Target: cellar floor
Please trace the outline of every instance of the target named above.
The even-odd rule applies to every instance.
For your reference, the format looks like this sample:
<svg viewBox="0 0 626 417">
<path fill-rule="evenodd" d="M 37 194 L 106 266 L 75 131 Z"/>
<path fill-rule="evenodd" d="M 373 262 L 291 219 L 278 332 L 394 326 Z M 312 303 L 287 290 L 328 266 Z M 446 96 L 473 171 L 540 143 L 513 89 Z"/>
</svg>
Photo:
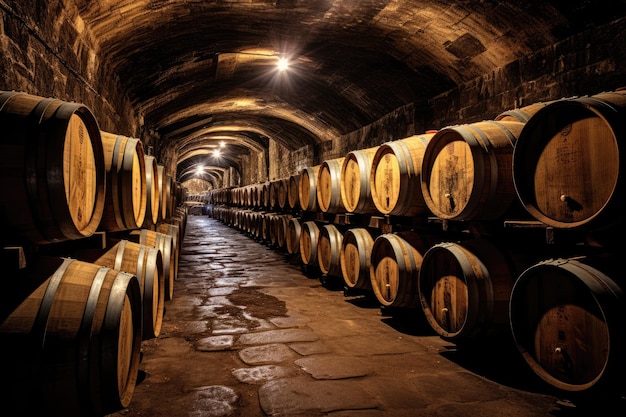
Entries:
<svg viewBox="0 0 626 417">
<path fill-rule="evenodd" d="M 590 409 L 558 395 L 530 372 L 511 342 L 491 343 L 461 349 L 433 334 L 417 311 L 389 311 L 382 309 L 372 296 L 345 292 L 341 278 L 323 279 L 302 268 L 298 257 L 273 248 L 208 216 L 189 215 L 180 253 L 179 269 L 172 299 L 168 300 L 160 336 L 143 342 L 139 379 L 129 407 L 111 415 L 115 417 L 148 417 L 271 416 L 302 417 L 316 416 L 351 417 L 506 416 L 513 417 L 590 415 Z M 591 406 L 594 414 L 603 411 L 604 401 Z"/>
</svg>

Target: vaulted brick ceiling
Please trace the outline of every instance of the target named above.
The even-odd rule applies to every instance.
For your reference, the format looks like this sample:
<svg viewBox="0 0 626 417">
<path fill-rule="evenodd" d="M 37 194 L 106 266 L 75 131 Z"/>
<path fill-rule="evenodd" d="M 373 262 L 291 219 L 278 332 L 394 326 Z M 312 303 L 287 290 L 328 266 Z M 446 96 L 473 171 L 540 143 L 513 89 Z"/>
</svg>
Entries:
<svg viewBox="0 0 626 417">
<path fill-rule="evenodd" d="M 181 162 L 188 164 L 221 141 L 237 146 L 238 152 L 244 153 L 267 147 L 270 138 L 293 150 L 356 130 L 409 103 L 425 108 L 429 98 L 494 70 L 579 31 L 587 25 L 608 22 L 625 7 L 620 0 L 600 8 L 588 0 L 215 0 L 74 0 L 84 21 L 97 41 L 101 56 L 116 73 L 146 125 L 157 131 L 168 146 L 175 146 Z M 287 72 L 277 72 L 275 64 L 280 56 L 288 57 L 292 65 Z M 237 164 L 236 157 L 224 164 Z"/>
</svg>

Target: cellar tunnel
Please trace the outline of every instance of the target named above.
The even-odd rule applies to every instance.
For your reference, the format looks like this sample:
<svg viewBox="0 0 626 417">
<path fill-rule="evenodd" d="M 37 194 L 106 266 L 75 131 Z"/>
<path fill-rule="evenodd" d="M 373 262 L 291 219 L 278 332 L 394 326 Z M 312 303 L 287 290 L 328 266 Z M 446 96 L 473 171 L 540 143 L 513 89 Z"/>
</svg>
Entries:
<svg viewBox="0 0 626 417">
<path fill-rule="evenodd" d="M 0 0 L 0 265 L 7 271 L 1 307 L 2 371 L 15 382 L 1 397 L 11 410 L 62 416 L 319 416 L 352 417 L 492 415 L 573 416 L 624 409 L 626 364 L 620 355 L 626 344 L 624 288 L 620 256 L 624 249 L 624 154 L 626 123 L 626 1 L 394 0 Z"/>
</svg>

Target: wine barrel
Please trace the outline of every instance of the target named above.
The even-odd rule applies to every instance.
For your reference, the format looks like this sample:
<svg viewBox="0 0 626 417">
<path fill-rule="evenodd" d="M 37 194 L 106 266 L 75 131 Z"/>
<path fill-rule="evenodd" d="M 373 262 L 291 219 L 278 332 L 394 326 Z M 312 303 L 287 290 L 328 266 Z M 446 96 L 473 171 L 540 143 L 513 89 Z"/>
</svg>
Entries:
<svg viewBox="0 0 626 417">
<path fill-rule="evenodd" d="M 534 114 L 542 108 L 552 102 L 550 101 L 548 102 L 539 102 L 535 103 L 519 108 L 507 110 L 499 114 L 494 120 L 497 121 L 507 121 L 520 122 L 525 123 L 529 121 Z"/>
<path fill-rule="evenodd" d="M 240 192 L 242 197 L 241 206 L 244 208 L 248 208 L 252 206 L 252 186 L 250 185 L 246 185 L 248 186 L 240 187 Z"/>
<path fill-rule="evenodd" d="M 624 357 L 626 334 L 624 319 L 626 315 L 626 305 L 624 301 L 623 265 L 613 268 L 605 263 L 582 258 L 549 259 L 539 262 L 525 270 L 515 282 L 510 299 L 510 324 L 516 346 L 533 372 L 550 385 L 566 392 L 591 392 L 623 394 L 625 386 L 624 379 L 626 364 Z"/>
<path fill-rule="evenodd" d="M 626 105 L 626 91 L 621 90 L 590 96 L 555 101 L 541 109 L 526 123 L 513 152 L 513 182 L 519 198 L 528 212 L 538 220 L 554 228 L 587 230 L 594 229 L 607 229 L 616 225 L 623 225 L 626 209 L 624 181 L 620 168 L 625 164 L 622 156 L 626 153 L 626 123 L 623 116 Z"/>
<path fill-rule="evenodd" d="M 343 204 L 347 212 L 363 214 L 370 214 L 378 212 L 372 198 L 370 177 L 373 159 L 378 147 L 373 147 L 364 149 L 352 151 L 347 154 L 342 165 L 340 177 L 340 191 Z"/>
<path fill-rule="evenodd" d="M 299 210 L 301 208 L 300 204 L 299 195 L 299 190 L 300 174 L 294 174 L 289 177 L 287 189 L 287 196 L 288 208 L 295 210 Z"/>
<path fill-rule="evenodd" d="M 370 179 L 372 198 L 377 209 L 381 213 L 387 215 L 410 216 L 428 214 L 428 209 L 423 198 L 420 186 L 420 175 L 422 167 L 422 161 L 425 149 L 434 134 L 428 133 L 385 143 L 380 146 L 373 157 Z"/>
<path fill-rule="evenodd" d="M 246 210 L 242 210 L 240 215 L 241 217 L 241 223 L 239 229 L 247 233 L 249 233 L 250 225 L 250 213 L 253 211 L 248 209 Z"/>
<path fill-rule="evenodd" d="M 278 241 L 278 237 L 277 235 L 278 231 L 278 227 L 277 225 L 280 213 L 269 213 L 266 218 L 267 230 L 268 235 L 267 240 L 271 246 L 276 246 Z"/>
<path fill-rule="evenodd" d="M 341 169 L 345 157 L 332 159 L 323 161 L 318 172 L 316 194 L 318 208 L 323 212 L 328 213 L 338 213 L 345 212 L 345 208 L 341 196 Z"/>
<path fill-rule="evenodd" d="M 243 222 L 242 229 L 245 233 L 249 234 L 251 233 L 252 215 L 254 211 L 250 209 L 249 210 L 245 210 L 243 214 Z"/>
<path fill-rule="evenodd" d="M 142 340 L 147 340 L 159 336 L 161 330 L 164 312 L 164 297 L 165 287 L 162 255 L 159 249 L 139 244 L 125 240 L 121 240 L 113 246 L 97 259 L 93 263 L 119 271 L 131 273 L 138 278 L 142 300 Z"/>
<path fill-rule="evenodd" d="M 102 218 L 106 195 L 104 154 L 98 125 L 92 112 L 84 105 L 30 95 L 25 93 L 0 91 L 0 122 L 3 132 L 0 139 L 0 212 L 4 238 L 9 235 L 18 236 L 37 244 L 52 243 L 91 236 L 97 229 Z"/>
<path fill-rule="evenodd" d="M 399 232 L 397 233 L 386 233 L 379 236 L 375 239 L 371 254 L 370 277 L 373 291 L 380 304 L 385 307 L 416 308 L 420 306 L 418 287 L 418 276 L 424 254 L 429 246 L 424 238 L 415 232 Z"/>
<path fill-rule="evenodd" d="M 22 341 L 19 345 L 2 345 L 13 350 L 14 355 L 0 359 L 10 366 L 3 366 L 3 376 L 12 382 L 2 390 L 11 390 L 16 393 L 12 401 L 18 401 L 23 409 L 36 408 L 40 415 L 80 415 L 101 416 L 122 410 L 130 404 L 135 389 L 139 368 L 141 340 L 141 298 L 138 280 L 134 275 L 86 262 L 65 258 L 55 271 L 21 303 L 0 325 L 0 337 Z M 15 367 L 20 367 L 16 376 L 5 372 L 8 368 L 12 373 Z"/>
<path fill-rule="evenodd" d="M 300 246 L 299 244 L 301 260 L 303 264 L 309 266 L 316 266 L 317 264 L 318 245 L 320 230 L 316 222 L 314 221 L 306 221 L 301 224 L 300 241 Z"/>
<path fill-rule="evenodd" d="M 283 209 L 288 208 L 288 194 L 289 178 L 278 179 L 277 196 L 278 208 Z"/>
<path fill-rule="evenodd" d="M 280 179 L 276 180 L 270 181 L 269 188 L 269 208 L 274 209 L 278 209 L 279 207 L 279 193 L 280 183 L 284 180 Z"/>
<path fill-rule="evenodd" d="M 166 173 L 163 165 L 157 165 L 158 169 L 158 180 L 160 192 L 160 222 L 168 219 L 171 214 L 172 210 L 171 203 L 172 205 L 172 195 L 171 197 L 172 189 L 172 179 L 170 175 Z"/>
<path fill-rule="evenodd" d="M 317 258 L 320 271 L 327 276 L 342 277 L 341 264 L 341 250 L 343 237 L 343 233 L 333 224 L 325 224 L 320 229 L 317 247 Z"/>
<path fill-rule="evenodd" d="M 160 250 L 162 255 L 163 263 L 164 289 L 165 287 L 164 296 L 166 301 L 173 299 L 174 282 L 176 278 L 176 267 L 175 250 L 173 246 L 173 239 L 170 235 L 146 229 L 130 231 L 127 239 L 143 245 L 154 247 Z"/>
<path fill-rule="evenodd" d="M 266 182 L 262 184 L 262 190 L 261 195 L 262 199 L 261 203 L 261 207 L 266 208 L 271 208 L 271 184 L 270 182 Z"/>
<path fill-rule="evenodd" d="M 420 300 L 425 317 L 434 331 L 444 339 L 457 342 L 509 335 L 509 317 L 508 304 L 514 280 L 518 271 L 512 269 L 513 264 L 498 247 L 485 239 L 473 239 L 462 242 L 443 242 L 432 245 L 424 254 L 418 278 L 418 287 Z"/>
<path fill-rule="evenodd" d="M 261 193 L 262 195 L 262 184 L 255 184 L 254 186 L 253 184 L 252 199 L 252 203 L 253 207 L 258 208 L 262 207 L 261 206 L 262 198 Z"/>
<path fill-rule="evenodd" d="M 240 207 L 244 205 L 245 198 L 244 189 L 243 187 L 236 187 L 231 190 L 231 201 L 235 206 Z"/>
<path fill-rule="evenodd" d="M 267 213 L 263 212 L 257 212 L 256 215 L 254 223 L 255 232 L 255 236 L 260 239 L 262 238 L 265 215 Z"/>
<path fill-rule="evenodd" d="M 173 254 L 172 259 L 174 263 L 173 271 L 174 279 L 178 278 L 179 265 L 180 251 L 182 244 L 181 226 L 171 223 L 160 223 L 157 227 L 156 231 L 163 234 L 167 235 L 171 237 L 171 249 Z"/>
<path fill-rule="evenodd" d="M 255 215 L 257 212 L 253 210 L 248 210 L 245 215 L 245 224 L 244 231 L 249 234 L 253 235 L 253 226 L 255 219 Z"/>
<path fill-rule="evenodd" d="M 370 277 L 371 253 L 374 243 L 374 239 L 370 231 L 365 228 L 352 228 L 345 231 L 343 236 L 340 257 L 342 276 L 347 287 L 356 289 L 371 290 L 372 286 Z"/>
<path fill-rule="evenodd" d="M 146 212 L 142 228 L 153 228 L 159 221 L 159 214 L 161 197 L 159 193 L 160 191 L 158 181 L 159 181 L 158 174 L 158 164 L 154 156 L 145 155 L 146 196 Z"/>
<path fill-rule="evenodd" d="M 318 209 L 317 200 L 317 179 L 320 167 L 320 165 L 315 165 L 317 166 L 306 167 L 301 171 L 299 181 L 299 199 L 302 210 L 312 212 L 316 211 Z"/>
<path fill-rule="evenodd" d="M 300 250 L 300 244 L 301 224 L 302 220 L 300 218 L 292 217 L 288 222 L 287 226 L 286 235 L 286 244 L 285 242 L 286 249 L 289 254 L 298 254 Z"/>
<path fill-rule="evenodd" d="M 431 212 L 439 218 L 454 220 L 491 220 L 502 217 L 516 199 L 515 189 L 512 178 L 512 158 L 514 146 L 524 125 L 520 122 L 508 122 L 485 121 L 464 125 L 448 127 L 440 130 L 432 137 L 425 150 L 423 159 L 421 181 L 422 193 L 426 204 Z"/>
<path fill-rule="evenodd" d="M 101 131 L 101 135 L 105 161 L 107 188 L 105 208 L 100 226 L 101 230 L 114 232 L 140 228 L 144 221 L 146 213 L 147 193 L 145 157 L 142 143 L 139 139 Z"/>
<path fill-rule="evenodd" d="M 170 223 L 179 227 L 179 241 L 181 245 L 185 235 L 186 231 L 187 224 L 188 218 L 189 208 L 185 206 L 180 206 L 175 209 L 173 216 L 170 221 Z"/>
<path fill-rule="evenodd" d="M 272 228 L 272 219 L 278 214 L 274 212 L 270 212 L 268 213 L 262 213 L 261 218 L 261 224 L 260 235 L 261 239 L 267 242 L 271 243 L 275 243 L 275 238 L 274 232 Z M 274 242 L 271 240 L 274 239 Z"/>
<path fill-rule="evenodd" d="M 286 249 L 287 240 L 287 236 L 289 223 L 293 215 L 289 214 L 280 214 L 278 218 L 276 226 L 277 244 L 278 248 L 282 249 Z"/>
</svg>

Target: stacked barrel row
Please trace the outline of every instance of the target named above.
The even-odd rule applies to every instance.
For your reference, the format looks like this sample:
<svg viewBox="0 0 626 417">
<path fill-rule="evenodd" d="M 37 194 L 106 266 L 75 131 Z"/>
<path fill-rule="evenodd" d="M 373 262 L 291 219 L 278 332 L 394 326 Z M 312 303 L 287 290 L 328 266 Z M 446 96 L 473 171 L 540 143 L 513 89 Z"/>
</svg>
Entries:
<svg viewBox="0 0 626 417">
<path fill-rule="evenodd" d="M 36 406 L 38 411 L 50 415 L 105 415 L 125 408 L 131 401 L 138 375 L 141 341 L 159 336 L 166 302 L 170 299 L 177 270 L 177 256 L 186 217 L 176 206 L 181 194 L 177 184 L 153 156 L 146 155 L 139 139 L 101 131 L 94 115 L 85 105 L 17 92 L 0 92 L 0 190 L 0 223 L 3 252 L 9 247 L 18 248 L 25 254 L 25 265 L 3 264 L 5 271 L 13 271 L 15 279 L 3 290 L 0 338 L 4 353 L 1 366 L 12 383 L 4 392 L 6 399 Z"/>
<path fill-rule="evenodd" d="M 563 99 L 504 112 L 494 120 L 454 126 L 348 153 L 345 157 L 326 160 L 320 165 L 305 168 L 288 179 L 218 191 L 221 200 L 213 202 L 213 216 L 256 236 L 265 221 L 287 223 L 284 250 L 300 256 L 303 265 L 318 267 L 323 276 L 342 276 L 346 286 L 372 292 L 383 307 L 416 308 L 440 337 L 459 343 L 495 335 L 512 336 L 522 356 L 534 372 L 546 382 L 571 394 L 605 390 L 623 394 L 626 365 L 620 354 L 626 341 L 626 329 L 620 321 L 625 312 L 623 276 L 614 259 L 623 247 L 624 206 L 623 153 L 625 129 L 626 91 L 613 91 L 590 96 Z M 271 205 L 269 190 L 277 182 L 298 182 L 297 205 L 290 206 L 288 190 L 285 208 Z M 434 219 L 460 225 L 471 233 L 454 233 L 414 219 Z M 383 215 L 387 224 L 409 224 L 392 233 L 372 226 L 374 217 Z M 545 242 L 548 229 L 565 233 L 557 245 Z M 319 213 L 364 215 L 346 223 Z M 496 233 L 476 233 L 482 225 L 498 225 Z M 512 220 L 527 228 L 504 226 Z"/>
</svg>

